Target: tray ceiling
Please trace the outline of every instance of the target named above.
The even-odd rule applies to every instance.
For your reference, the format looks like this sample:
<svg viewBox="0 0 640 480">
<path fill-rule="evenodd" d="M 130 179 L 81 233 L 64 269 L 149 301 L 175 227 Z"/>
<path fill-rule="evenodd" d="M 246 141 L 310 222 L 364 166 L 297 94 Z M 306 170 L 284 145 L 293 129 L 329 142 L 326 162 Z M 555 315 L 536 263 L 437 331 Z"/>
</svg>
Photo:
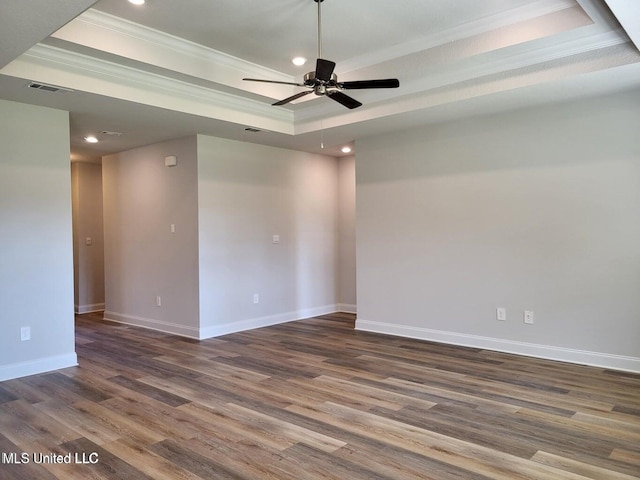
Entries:
<svg viewBox="0 0 640 480">
<path fill-rule="evenodd" d="M 92 2 L 59 2 L 67 8 L 46 24 L 44 14 L 4 11 L 0 21 L 2 43 L 15 40 L 16 48 L 0 57 L 0 98 L 66 109 L 71 112 L 72 150 L 76 158 L 94 157 L 171 138 L 199 133 L 335 155 L 339 146 L 366 135 L 438 121 L 631 88 L 640 85 L 640 54 L 633 40 L 638 38 L 638 7 L 629 6 L 631 2 L 591 0 L 461 0 L 337 1 L 322 2 L 323 56 L 336 62 L 340 81 L 392 77 L 400 79 L 400 89 L 349 92 L 365 106 L 351 111 L 325 98 L 312 95 L 284 107 L 273 107 L 269 104 L 300 91 L 299 87 L 242 82 L 243 76 L 297 82 L 313 68 L 317 54 L 316 3 L 310 0 L 247 0 L 240 2 L 150 0 L 141 8 L 122 0 L 101 0 L 83 12 Z M 73 92 L 50 94 L 24 87 L 30 80 L 68 88 Z M 112 130 L 123 133 L 89 147 L 81 140 L 86 134 Z M 298 68 L 289 61 L 297 55 L 310 59 L 308 65 Z M 322 130 L 323 148 L 317 138 Z M 245 132 L 247 126 L 261 131 Z"/>
</svg>

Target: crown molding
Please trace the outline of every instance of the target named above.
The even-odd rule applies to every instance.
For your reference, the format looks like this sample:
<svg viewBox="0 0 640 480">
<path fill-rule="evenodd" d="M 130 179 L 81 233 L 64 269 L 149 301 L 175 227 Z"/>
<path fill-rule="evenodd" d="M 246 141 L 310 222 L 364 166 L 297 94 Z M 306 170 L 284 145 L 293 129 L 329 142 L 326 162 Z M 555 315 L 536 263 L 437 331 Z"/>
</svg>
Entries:
<svg viewBox="0 0 640 480">
<path fill-rule="evenodd" d="M 575 0 L 536 0 L 524 6 L 503 11 L 494 15 L 462 24 L 448 30 L 396 45 L 356 58 L 349 59 L 341 62 L 341 73 L 345 74 L 385 62 L 393 59 L 431 49 L 452 42 L 482 34 L 500 28 L 527 20 L 578 6 Z"/>
<path fill-rule="evenodd" d="M 121 99 L 241 124 L 247 124 L 281 133 L 293 134 L 293 112 L 285 109 L 275 109 L 263 102 L 196 85 L 172 78 L 103 60 L 45 44 L 37 44 L 2 70 L 3 74 L 36 80 L 41 76 L 58 85 L 72 89 Z"/>
<path fill-rule="evenodd" d="M 327 112 L 328 106 L 318 109 L 300 109 L 295 113 L 296 135 L 324 128 L 334 128 L 350 124 L 369 121 L 393 115 L 424 110 L 526 87 L 562 81 L 568 78 L 585 75 L 625 66 L 640 65 L 640 55 L 628 41 L 620 42 L 616 36 L 605 32 L 592 37 L 592 46 L 596 44 L 601 47 L 596 50 L 586 48 L 577 41 L 568 49 L 574 53 L 570 56 L 558 55 L 556 49 L 550 47 L 550 51 L 524 52 L 523 56 L 507 60 L 497 57 L 493 61 L 483 60 L 471 65 L 461 65 L 461 68 L 436 79 L 428 85 L 420 81 L 403 83 L 403 93 L 381 101 L 364 100 L 365 107 L 328 118 L 322 119 L 322 112 Z M 569 62 L 559 61 L 571 58 Z"/>
<path fill-rule="evenodd" d="M 599 51 L 628 43 L 621 31 L 622 30 L 594 33 L 586 32 L 562 42 L 551 43 L 543 47 L 532 49 L 527 45 L 517 45 L 509 48 L 510 53 L 506 54 L 504 50 L 497 54 L 493 52 L 487 52 L 460 63 L 459 67 L 446 69 L 446 74 L 433 77 L 431 84 L 427 85 L 422 80 L 415 85 L 411 85 L 408 81 L 404 83 L 404 93 L 410 93 L 444 87 L 454 84 L 471 80 L 475 78 L 479 79 L 505 72 L 512 72 L 521 71 L 527 68 L 549 64 L 558 60 L 582 56 L 588 56 L 593 53 L 593 57 L 597 57 Z"/>
<path fill-rule="evenodd" d="M 240 72 L 246 76 L 258 76 L 266 79 L 288 81 L 295 81 L 294 77 L 283 73 L 196 43 L 161 31 L 150 28 L 110 14 L 93 9 L 89 9 L 57 32 L 51 36 L 55 38 L 61 38 L 67 40 L 65 33 L 77 29 L 83 32 L 88 31 L 83 27 L 87 27 L 91 31 L 110 32 L 127 38 L 145 42 L 167 52 L 172 52 L 182 57 L 187 57 L 195 60 Z"/>
<path fill-rule="evenodd" d="M 622 26 L 638 50 L 640 50 L 640 2 L 630 2 L 627 0 L 605 0 L 606 4 Z"/>
</svg>

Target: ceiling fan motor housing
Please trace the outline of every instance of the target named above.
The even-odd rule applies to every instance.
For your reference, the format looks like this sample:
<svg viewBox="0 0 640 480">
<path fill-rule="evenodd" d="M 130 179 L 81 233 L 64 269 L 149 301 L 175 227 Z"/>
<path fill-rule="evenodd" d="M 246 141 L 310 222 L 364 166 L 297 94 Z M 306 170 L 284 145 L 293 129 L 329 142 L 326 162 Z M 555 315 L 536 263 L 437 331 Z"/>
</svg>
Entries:
<svg viewBox="0 0 640 480">
<path fill-rule="evenodd" d="M 313 88 L 314 93 L 319 96 L 325 95 L 328 87 L 337 87 L 337 75 L 332 73 L 330 81 L 321 80 L 316 78 L 316 72 L 312 71 L 305 74 L 304 79 L 304 85 Z"/>
<path fill-rule="evenodd" d="M 304 85 L 311 87 L 321 83 L 327 85 L 337 84 L 337 76 L 335 73 L 331 75 L 331 79 L 328 81 L 323 81 L 316 78 L 316 71 L 305 73 L 304 78 Z"/>
</svg>

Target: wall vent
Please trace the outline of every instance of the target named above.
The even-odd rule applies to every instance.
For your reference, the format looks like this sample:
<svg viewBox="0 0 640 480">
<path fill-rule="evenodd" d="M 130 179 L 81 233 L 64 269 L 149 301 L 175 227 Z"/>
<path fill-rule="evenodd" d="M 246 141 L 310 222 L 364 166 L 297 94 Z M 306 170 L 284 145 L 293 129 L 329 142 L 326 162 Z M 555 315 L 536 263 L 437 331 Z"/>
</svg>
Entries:
<svg viewBox="0 0 640 480">
<path fill-rule="evenodd" d="M 73 90 L 68 89 L 61 87 L 35 82 L 30 82 L 28 85 L 29 88 L 40 90 L 53 93 L 66 93 L 73 92 Z"/>
</svg>

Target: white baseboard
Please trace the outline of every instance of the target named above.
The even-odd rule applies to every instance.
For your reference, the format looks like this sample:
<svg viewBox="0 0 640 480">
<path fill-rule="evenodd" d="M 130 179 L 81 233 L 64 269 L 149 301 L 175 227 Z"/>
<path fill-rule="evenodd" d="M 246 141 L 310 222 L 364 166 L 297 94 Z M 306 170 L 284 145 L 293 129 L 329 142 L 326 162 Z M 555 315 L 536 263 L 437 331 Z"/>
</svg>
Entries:
<svg viewBox="0 0 640 480">
<path fill-rule="evenodd" d="M 146 328 L 189 338 L 199 339 L 199 330 L 197 327 L 193 327 L 142 317 L 130 315 L 109 311 L 104 311 L 104 319 L 118 323 Z"/>
<path fill-rule="evenodd" d="M 244 320 L 206 327 L 202 328 L 200 332 L 201 336 L 200 339 L 205 339 L 238 332 L 279 324 L 337 312 L 337 304 L 327 305 L 328 306 L 317 307 L 267 316 Z"/>
<path fill-rule="evenodd" d="M 243 331 L 279 324 L 311 317 L 338 312 L 337 304 L 325 306 L 299 310 L 285 313 L 231 322 L 218 325 L 207 326 L 200 328 L 187 326 L 141 317 L 129 315 L 108 311 L 104 311 L 104 319 L 119 323 L 147 328 L 154 330 L 200 340 Z"/>
<path fill-rule="evenodd" d="M 1 366 L 0 367 L 0 381 L 4 381 L 17 378 L 38 374 L 79 365 L 78 364 L 76 352 L 68 354 L 42 358 L 34 360 Z"/>
<path fill-rule="evenodd" d="M 449 344 L 471 347 L 565 362 L 631 372 L 640 373 L 640 358 L 623 356 L 561 347 L 528 343 L 508 340 L 429 329 L 424 328 L 357 319 L 356 324 L 356 330 L 392 335 Z"/>
<path fill-rule="evenodd" d="M 338 303 L 336 306 L 338 312 L 347 313 L 353 313 L 353 314 L 357 313 L 357 305 L 351 304 Z"/>
<path fill-rule="evenodd" d="M 81 314 L 92 313 L 102 311 L 105 309 L 105 303 L 97 303 L 99 304 L 79 305 L 75 305 L 75 313 L 77 314 Z"/>
</svg>

